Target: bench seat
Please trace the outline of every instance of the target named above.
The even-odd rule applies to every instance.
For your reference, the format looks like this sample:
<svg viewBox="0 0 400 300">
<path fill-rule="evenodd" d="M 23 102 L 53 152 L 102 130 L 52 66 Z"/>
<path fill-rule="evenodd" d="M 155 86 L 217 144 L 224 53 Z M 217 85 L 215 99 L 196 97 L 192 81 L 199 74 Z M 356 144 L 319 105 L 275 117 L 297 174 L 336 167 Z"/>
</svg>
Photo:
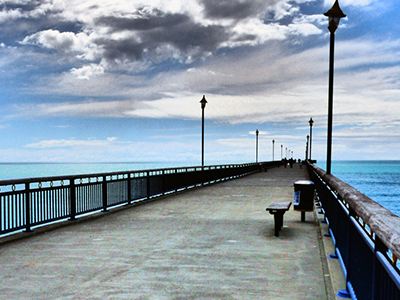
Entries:
<svg viewBox="0 0 400 300">
<path fill-rule="evenodd" d="M 269 213 L 274 215 L 275 231 L 275 236 L 279 237 L 279 230 L 280 232 L 282 225 L 283 227 L 283 216 L 286 211 L 288 211 L 292 203 L 293 202 L 274 202 L 269 205 L 266 209 Z"/>
</svg>

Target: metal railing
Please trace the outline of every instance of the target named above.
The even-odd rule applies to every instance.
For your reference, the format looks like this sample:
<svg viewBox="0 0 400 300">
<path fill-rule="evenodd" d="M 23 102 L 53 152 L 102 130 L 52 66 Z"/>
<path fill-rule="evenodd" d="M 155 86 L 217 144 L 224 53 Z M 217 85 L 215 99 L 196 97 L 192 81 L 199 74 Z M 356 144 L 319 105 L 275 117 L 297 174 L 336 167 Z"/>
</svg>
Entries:
<svg viewBox="0 0 400 300">
<path fill-rule="evenodd" d="M 200 186 L 245 176 L 281 164 L 280 161 L 242 164 L 219 165 L 200 167 L 186 167 L 107 173 L 21 179 L 0 181 L 0 237 L 5 234 L 23 230 L 29 232 L 33 227 L 61 220 L 75 220 L 78 216 L 97 211 L 106 211 L 110 208 L 118 205 L 135 203 L 192 188 Z"/>
<path fill-rule="evenodd" d="M 315 184 L 317 195 L 335 246 L 336 254 L 340 260 L 346 280 L 347 289 L 353 299 L 373 299 L 377 300 L 400 299 L 400 275 L 398 259 L 400 255 L 400 218 L 351 186 L 332 175 L 326 174 L 324 170 L 314 165 L 308 164 L 311 179 Z"/>
</svg>

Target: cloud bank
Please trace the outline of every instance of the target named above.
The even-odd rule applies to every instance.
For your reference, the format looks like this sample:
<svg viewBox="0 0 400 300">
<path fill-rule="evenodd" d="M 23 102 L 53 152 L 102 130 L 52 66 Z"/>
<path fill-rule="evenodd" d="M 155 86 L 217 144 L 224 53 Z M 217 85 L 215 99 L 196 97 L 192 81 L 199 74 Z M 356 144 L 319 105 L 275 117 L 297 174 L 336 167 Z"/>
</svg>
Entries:
<svg viewBox="0 0 400 300">
<path fill-rule="evenodd" d="M 33 139 L 21 141 L 26 151 L 50 151 L 57 148 L 90 148 L 93 143 L 105 148 L 127 149 L 119 141 L 134 144 L 129 137 L 120 138 L 127 129 L 121 120 L 150 120 L 163 126 L 184 127 L 199 118 L 199 101 L 204 94 L 209 102 L 206 109 L 207 117 L 215 126 L 214 153 L 226 153 L 219 147 L 236 144 L 248 144 L 248 133 L 254 126 L 267 133 L 268 139 L 281 138 L 286 143 L 299 142 L 298 152 L 303 153 L 303 141 L 308 127 L 300 126 L 312 116 L 320 130 L 315 136 L 322 154 L 327 106 L 327 92 L 329 37 L 326 18 L 322 14 L 330 8 L 334 1 L 300 0 L 234 0 L 228 1 L 196 0 L 145 0 L 92 0 L 84 1 L 42 0 L 5 0 L 0 2 L 0 76 L 3 92 L 0 128 L 11 136 L 19 121 L 29 127 L 34 122 L 49 122 L 45 125 L 59 130 L 49 135 L 44 128 Z M 389 17 L 399 4 L 391 0 L 386 3 L 387 8 L 377 12 L 380 2 L 375 0 L 340 0 L 342 8 L 348 16 L 338 29 L 336 43 L 334 110 L 335 137 L 353 149 L 371 140 L 367 133 L 372 132 L 383 141 L 398 140 L 393 133 L 399 129 L 397 100 L 400 94 L 400 40 L 395 27 L 398 21 Z M 117 130 L 108 132 L 106 125 L 100 129 L 103 135 L 74 131 L 72 124 L 90 122 L 103 126 L 98 119 Z M 227 124 L 245 134 L 244 138 L 229 129 L 229 137 L 218 136 L 218 130 Z M 384 18 L 381 31 L 371 27 L 371 18 L 376 21 Z M 107 141 L 108 136 L 118 137 L 117 141 Z M 281 132 L 282 128 L 294 134 L 293 140 L 288 132 Z M 138 132 L 137 139 L 146 138 Z M 196 135 L 191 131 L 187 137 Z M 162 136 L 159 131 L 153 136 Z M 272 127 L 267 130 L 261 126 Z"/>
</svg>

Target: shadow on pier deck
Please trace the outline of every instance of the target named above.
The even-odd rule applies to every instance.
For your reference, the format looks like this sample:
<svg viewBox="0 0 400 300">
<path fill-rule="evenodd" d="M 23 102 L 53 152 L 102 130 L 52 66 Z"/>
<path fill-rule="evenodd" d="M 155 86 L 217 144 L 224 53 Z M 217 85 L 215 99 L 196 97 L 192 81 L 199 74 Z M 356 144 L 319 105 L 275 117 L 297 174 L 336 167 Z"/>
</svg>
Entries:
<svg viewBox="0 0 400 300">
<path fill-rule="evenodd" d="M 4 299 L 331 299 L 332 289 L 326 267 L 325 252 L 322 246 L 320 227 L 314 214 L 307 213 L 305 222 L 300 222 L 300 213 L 291 210 L 285 214 L 283 227 L 279 237 L 275 237 L 273 218 L 265 210 L 269 203 L 277 201 L 293 201 L 293 181 L 308 178 L 306 168 L 301 169 L 296 164 L 293 169 L 281 167 L 239 179 L 198 189 L 138 206 L 103 214 L 103 217 L 77 222 L 71 225 L 0 246 L 1 283 L 0 293 Z"/>
</svg>

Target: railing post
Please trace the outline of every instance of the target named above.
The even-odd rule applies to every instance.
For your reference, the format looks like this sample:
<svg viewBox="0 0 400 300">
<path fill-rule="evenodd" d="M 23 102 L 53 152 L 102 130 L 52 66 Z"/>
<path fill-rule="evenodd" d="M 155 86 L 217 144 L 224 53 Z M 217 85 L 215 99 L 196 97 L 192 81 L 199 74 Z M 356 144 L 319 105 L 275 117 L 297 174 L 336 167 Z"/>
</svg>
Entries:
<svg viewBox="0 0 400 300">
<path fill-rule="evenodd" d="M 162 195 L 165 195 L 165 171 L 163 168 L 161 177 L 162 179 Z"/>
<path fill-rule="evenodd" d="M 76 220 L 76 193 L 75 178 L 71 179 L 70 180 L 70 218 L 71 221 Z"/>
<path fill-rule="evenodd" d="M 380 279 L 381 275 L 382 274 L 378 274 L 379 270 L 378 265 L 380 262 L 378 261 L 377 252 L 379 252 L 383 254 L 386 254 L 388 249 L 387 248 L 378 236 L 375 235 L 374 248 L 373 272 L 372 277 L 372 298 L 370 299 L 376 300 L 380 300 L 379 297 L 380 292 L 382 288 Z"/>
<path fill-rule="evenodd" d="M 103 176 L 102 188 L 103 208 L 103 212 L 107 212 L 108 211 L 107 208 L 108 204 L 107 203 L 107 176 L 105 176 L 107 175 Z"/>
<path fill-rule="evenodd" d="M 25 232 L 31 232 L 33 231 L 31 228 L 31 220 L 30 215 L 31 217 L 30 199 L 30 183 L 25 183 L 25 224 Z"/>
<path fill-rule="evenodd" d="M 353 240 L 353 238 L 351 234 L 352 230 L 352 228 L 350 227 L 354 226 L 351 220 L 353 219 L 356 220 L 357 215 L 355 211 L 350 207 L 348 209 L 348 219 L 344 221 L 348 222 L 348 229 L 346 245 L 347 247 L 347 257 L 342 258 L 345 262 L 346 260 L 348 265 L 346 266 L 347 270 L 347 274 L 350 272 L 352 272 L 351 268 L 352 268 L 351 264 L 350 257 L 352 257 L 351 249 L 352 249 L 351 244 Z M 348 275 L 346 277 L 346 281 L 347 281 L 349 276 Z"/>
<path fill-rule="evenodd" d="M 130 176 L 132 175 L 129 173 L 127 175 L 127 190 L 128 200 L 127 198 L 128 205 L 131 204 L 132 197 L 131 193 L 132 194 L 131 180 Z"/>
<path fill-rule="evenodd" d="M 177 172 L 177 168 L 175 168 L 174 171 L 175 176 L 177 176 L 178 170 Z M 175 188 L 175 192 L 179 191 L 177 190 L 179 189 Z"/>
<path fill-rule="evenodd" d="M 150 174 L 149 174 L 150 172 L 149 171 L 145 173 L 147 174 L 146 177 L 146 182 L 147 180 L 146 189 L 146 194 L 148 200 L 150 197 L 150 190 L 151 192 L 150 185 Z"/>
</svg>

